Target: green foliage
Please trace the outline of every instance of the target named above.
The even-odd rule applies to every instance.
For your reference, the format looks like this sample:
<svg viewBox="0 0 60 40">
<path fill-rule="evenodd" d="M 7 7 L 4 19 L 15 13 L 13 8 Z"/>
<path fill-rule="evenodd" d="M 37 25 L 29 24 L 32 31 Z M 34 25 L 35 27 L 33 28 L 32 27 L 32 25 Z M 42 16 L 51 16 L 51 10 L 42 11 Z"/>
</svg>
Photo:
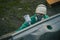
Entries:
<svg viewBox="0 0 60 40">
<path fill-rule="evenodd" d="M 36 1 L 38 0 L 0 0 L 0 35 L 2 35 L 16 30 L 20 27 L 18 26 L 22 26 L 21 25 L 24 21 L 23 17 L 25 14 L 29 14 L 30 16 L 34 14 L 36 6 L 40 3 L 40 0 Z"/>
</svg>

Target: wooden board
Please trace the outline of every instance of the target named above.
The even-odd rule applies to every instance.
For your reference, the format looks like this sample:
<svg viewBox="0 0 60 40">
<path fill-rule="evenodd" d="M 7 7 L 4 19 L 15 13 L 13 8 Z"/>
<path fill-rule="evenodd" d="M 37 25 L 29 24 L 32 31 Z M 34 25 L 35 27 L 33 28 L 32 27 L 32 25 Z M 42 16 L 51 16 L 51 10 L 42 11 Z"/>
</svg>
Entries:
<svg viewBox="0 0 60 40">
<path fill-rule="evenodd" d="M 48 4 L 50 5 L 60 1 L 60 0 L 47 0 Z"/>
</svg>

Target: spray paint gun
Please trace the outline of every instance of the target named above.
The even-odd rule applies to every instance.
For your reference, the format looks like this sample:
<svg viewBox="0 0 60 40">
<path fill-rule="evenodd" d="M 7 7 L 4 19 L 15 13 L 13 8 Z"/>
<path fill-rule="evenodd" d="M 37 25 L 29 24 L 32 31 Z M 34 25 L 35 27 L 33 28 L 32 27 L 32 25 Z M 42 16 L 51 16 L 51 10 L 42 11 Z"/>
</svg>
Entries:
<svg viewBox="0 0 60 40">
<path fill-rule="evenodd" d="M 30 26 L 31 24 L 31 19 L 29 15 L 27 14 L 28 15 L 24 15 L 25 22 L 27 22 Z"/>
</svg>

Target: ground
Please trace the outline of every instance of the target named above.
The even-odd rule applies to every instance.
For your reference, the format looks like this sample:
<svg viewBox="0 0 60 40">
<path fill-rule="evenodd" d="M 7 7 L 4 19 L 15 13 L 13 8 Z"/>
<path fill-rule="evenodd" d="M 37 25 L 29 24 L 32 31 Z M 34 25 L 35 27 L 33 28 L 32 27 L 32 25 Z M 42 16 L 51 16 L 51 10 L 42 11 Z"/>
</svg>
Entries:
<svg viewBox="0 0 60 40">
<path fill-rule="evenodd" d="M 50 16 L 54 15 L 58 13 L 60 13 L 60 5 L 52 7 L 48 6 L 45 0 L 0 0 L 0 36 L 7 33 L 12 32 L 18 29 L 24 21 L 23 17 L 25 14 L 29 14 L 30 16 L 34 15 L 35 10 L 37 6 L 37 5 L 42 3 L 46 5 L 48 10 L 47 11 L 48 15 Z"/>
</svg>

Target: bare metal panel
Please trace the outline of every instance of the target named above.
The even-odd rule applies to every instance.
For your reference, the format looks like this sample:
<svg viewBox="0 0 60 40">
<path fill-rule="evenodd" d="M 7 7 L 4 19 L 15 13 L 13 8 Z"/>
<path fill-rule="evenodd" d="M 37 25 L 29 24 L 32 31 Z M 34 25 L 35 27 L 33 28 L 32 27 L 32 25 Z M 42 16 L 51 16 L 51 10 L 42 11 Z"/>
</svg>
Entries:
<svg viewBox="0 0 60 40">
<path fill-rule="evenodd" d="M 43 34 L 44 36 L 44 34 L 49 32 L 49 33 L 53 33 L 59 31 L 60 31 L 60 14 L 58 14 L 56 15 L 42 21 L 36 23 L 20 31 L 13 34 L 12 35 L 12 39 L 8 39 L 11 40 L 39 40 L 40 39 Z M 51 35 L 52 35 L 53 34 L 51 34 Z M 48 35 L 48 37 L 49 37 L 49 36 Z"/>
</svg>

